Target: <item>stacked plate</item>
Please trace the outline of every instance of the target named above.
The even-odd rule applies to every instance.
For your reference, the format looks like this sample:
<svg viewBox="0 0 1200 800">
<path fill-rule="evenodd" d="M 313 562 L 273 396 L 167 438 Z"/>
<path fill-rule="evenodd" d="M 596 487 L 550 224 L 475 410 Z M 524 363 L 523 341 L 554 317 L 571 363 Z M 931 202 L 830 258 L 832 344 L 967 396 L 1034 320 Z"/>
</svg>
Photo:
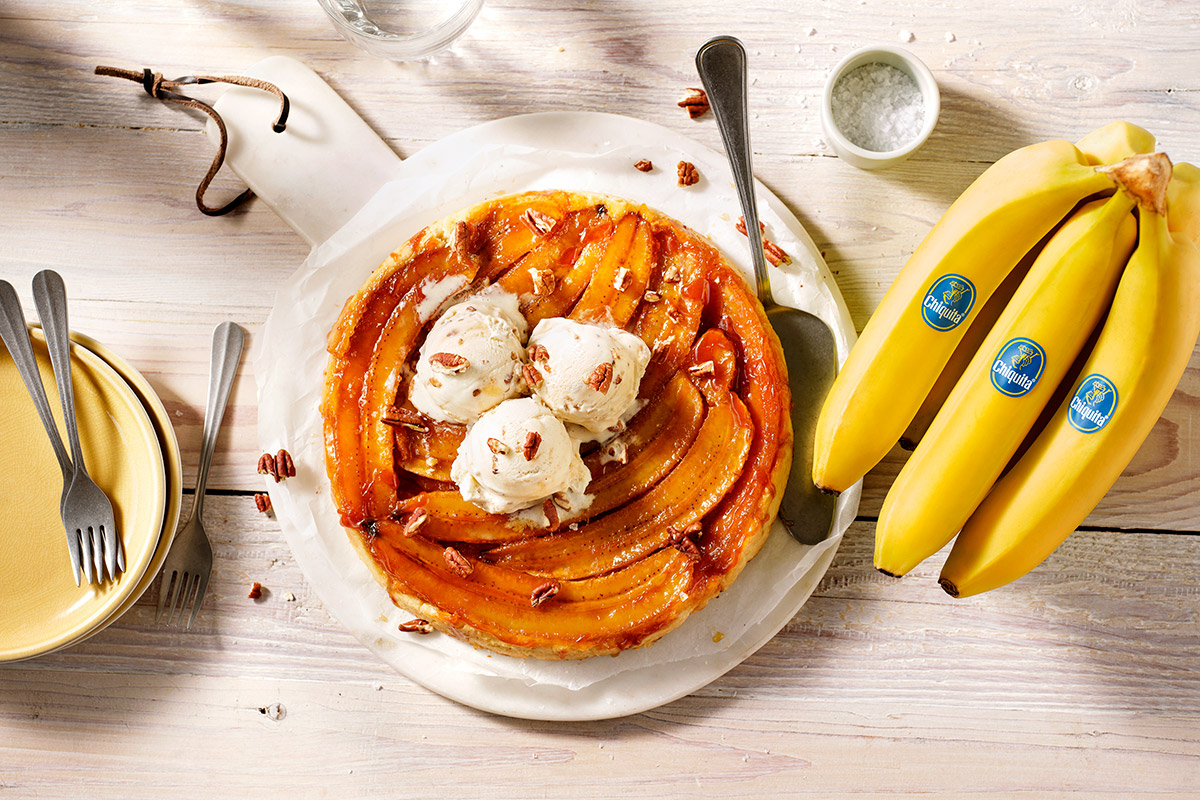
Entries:
<svg viewBox="0 0 1200 800">
<path fill-rule="evenodd" d="M 166 410 L 144 377 L 93 339 L 72 332 L 72 372 L 82 449 L 89 473 L 110 498 L 126 554 L 126 571 L 115 580 L 96 585 L 75 586 L 59 509 L 62 487 L 61 472 L 32 402 L 10 357 L 0 348 L 0 527 L 0 663 L 32 658 L 76 644 L 111 624 L 133 605 L 153 581 L 169 549 L 180 514 L 182 477 L 179 447 Z M 31 339 L 43 381 L 61 433 L 66 440 L 53 372 L 41 330 L 31 327 Z"/>
</svg>

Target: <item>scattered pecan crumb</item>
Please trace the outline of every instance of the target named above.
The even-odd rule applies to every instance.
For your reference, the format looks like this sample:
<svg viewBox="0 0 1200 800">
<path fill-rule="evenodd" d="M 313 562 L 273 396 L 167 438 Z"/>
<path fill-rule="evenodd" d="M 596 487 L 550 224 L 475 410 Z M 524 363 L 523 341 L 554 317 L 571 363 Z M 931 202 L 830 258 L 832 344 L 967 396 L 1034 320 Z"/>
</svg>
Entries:
<svg viewBox="0 0 1200 800">
<path fill-rule="evenodd" d="M 619 292 L 624 290 L 628 285 L 632 279 L 632 273 L 627 267 L 623 266 L 618 269 L 614 279 L 614 288 Z"/>
<path fill-rule="evenodd" d="M 682 108 L 686 109 L 692 119 L 698 118 L 710 110 L 710 104 L 706 93 L 703 89 L 690 87 L 687 90 L 688 94 L 678 101 L 677 105 Z"/>
<path fill-rule="evenodd" d="M 429 513 L 424 509 L 418 509 L 410 514 L 404 524 L 403 531 L 404 535 L 410 537 L 415 535 L 429 520 Z"/>
<path fill-rule="evenodd" d="M 541 434 L 535 431 L 528 431 L 522 451 L 522 455 L 526 461 L 531 461 L 536 455 L 542 440 Z"/>
<path fill-rule="evenodd" d="M 398 628 L 401 632 L 423 634 L 428 634 L 433 632 L 433 627 L 429 621 L 419 618 L 415 618 L 406 622 L 400 624 Z"/>
<path fill-rule="evenodd" d="M 613 457 L 618 462 L 623 465 L 628 463 L 628 452 L 627 445 L 623 442 L 614 442 L 609 449 L 609 455 Z"/>
<path fill-rule="evenodd" d="M 454 547 L 446 547 L 443 552 L 444 559 L 451 572 L 461 577 L 468 577 L 473 571 L 473 566 L 469 560 L 460 553 Z"/>
<path fill-rule="evenodd" d="M 535 608 L 553 597 L 559 592 L 560 586 L 557 582 L 551 581 L 540 585 L 532 591 L 530 600 L 531 606 Z"/>
<path fill-rule="evenodd" d="M 521 219 L 534 233 L 542 237 L 545 237 L 552 233 L 558 222 L 556 219 L 543 212 L 530 208 L 522 214 Z"/>
<path fill-rule="evenodd" d="M 560 519 L 556 505 L 551 499 L 546 499 L 542 505 L 542 511 L 546 518 L 548 528 L 552 531 L 556 531 L 560 525 Z"/>
<path fill-rule="evenodd" d="M 699 180 L 699 174 L 694 164 L 686 161 L 680 161 L 677 166 L 678 185 L 684 187 L 696 184 Z"/>
<path fill-rule="evenodd" d="M 275 467 L 275 478 L 276 482 L 292 477 L 296 477 L 296 469 L 291 454 L 285 449 L 280 449 L 274 457 Z"/>
<path fill-rule="evenodd" d="M 254 493 L 254 500 L 257 510 L 261 513 L 269 513 L 272 509 L 272 504 L 269 495 L 265 493 Z"/>
<path fill-rule="evenodd" d="M 470 367 L 470 362 L 464 356 L 457 354 L 445 352 L 440 352 L 432 355 L 428 359 L 431 366 L 435 372 L 439 372 L 445 374 L 460 374 L 466 371 Z"/>
<path fill-rule="evenodd" d="M 637 170 L 644 172 L 648 172 L 653 169 L 653 165 L 651 161 L 646 159 L 643 159 L 636 162 L 634 166 Z"/>
<path fill-rule="evenodd" d="M 646 302 L 653 303 L 657 303 L 662 299 L 661 294 L 655 291 L 648 291 L 644 293 L 643 298 Z"/>
<path fill-rule="evenodd" d="M 522 366 L 522 374 L 526 382 L 531 388 L 539 386 L 542 382 L 542 374 L 531 364 L 526 364 Z"/>
<path fill-rule="evenodd" d="M 715 364 L 711 359 L 706 361 L 695 364 L 687 368 L 688 374 L 693 377 L 703 377 L 715 374 Z"/>
<path fill-rule="evenodd" d="M 492 453 L 498 455 L 507 455 L 509 452 L 509 448 L 501 440 L 494 438 L 488 438 L 486 441 L 487 446 Z"/>
<path fill-rule="evenodd" d="M 587 386 L 605 395 L 612 384 L 614 365 L 612 362 L 604 362 L 596 367 L 595 369 L 585 382 Z"/>
<path fill-rule="evenodd" d="M 549 357 L 547 349 L 542 344 L 531 344 L 528 349 L 528 353 L 531 360 L 537 362 L 547 362 Z"/>
<path fill-rule="evenodd" d="M 248 594 L 248 598 L 257 600 L 263 596 L 263 588 L 260 582 L 254 582 Z"/>
<path fill-rule="evenodd" d="M 540 296 L 547 295 L 553 292 L 556 287 L 557 283 L 554 273 L 550 270 L 540 270 L 532 267 L 528 269 L 531 276 L 533 292 L 535 296 Z"/>
</svg>

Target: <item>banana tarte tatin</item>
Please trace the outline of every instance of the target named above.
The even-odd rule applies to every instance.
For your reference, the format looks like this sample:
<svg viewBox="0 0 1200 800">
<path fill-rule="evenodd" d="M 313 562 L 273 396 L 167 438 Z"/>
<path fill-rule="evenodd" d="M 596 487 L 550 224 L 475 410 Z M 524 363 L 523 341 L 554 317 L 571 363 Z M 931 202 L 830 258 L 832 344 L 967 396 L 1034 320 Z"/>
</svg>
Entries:
<svg viewBox="0 0 1200 800">
<path fill-rule="evenodd" d="M 329 336 L 323 412 L 328 471 L 343 526 L 394 602 L 445 633 L 511 656 L 564 659 L 615 653 L 654 642 L 728 586 L 762 545 L 774 518 L 791 461 L 790 395 L 780 345 L 743 277 L 701 236 L 657 211 L 613 197 L 549 191 L 508 196 L 477 205 L 423 229 L 388 258 L 346 304 Z M 454 303 L 489 296 L 510 297 L 528 329 L 557 317 L 632 332 L 650 350 L 630 418 L 614 425 L 599 444 L 584 437 L 581 454 L 590 475 L 584 505 L 560 501 L 560 492 L 524 513 L 492 514 L 464 499 L 450 475 L 469 425 L 432 418 L 414 407 L 410 395 L 424 341 L 437 318 Z M 549 360 L 536 344 L 515 364 L 518 394 Z M 536 457 L 543 436 L 531 434 L 516 451 L 493 438 L 487 444 L 502 458 Z M 447 378 L 466 369 L 465 357 L 437 352 L 435 365 Z M 608 391 L 613 373 L 611 363 L 597 366 L 587 385 Z"/>
</svg>

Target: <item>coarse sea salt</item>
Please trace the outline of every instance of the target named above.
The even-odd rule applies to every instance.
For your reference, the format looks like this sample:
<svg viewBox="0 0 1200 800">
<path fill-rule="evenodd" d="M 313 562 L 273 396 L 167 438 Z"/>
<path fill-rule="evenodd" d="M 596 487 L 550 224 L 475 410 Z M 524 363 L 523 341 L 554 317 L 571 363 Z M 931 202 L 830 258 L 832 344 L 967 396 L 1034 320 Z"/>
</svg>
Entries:
<svg viewBox="0 0 1200 800">
<path fill-rule="evenodd" d="M 924 106 L 920 90 L 911 76 L 899 69 L 883 63 L 868 63 L 851 71 L 839 78 L 834 87 L 831 99 L 832 112 L 835 125 L 846 138 L 859 147 L 876 152 L 885 152 L 895 150 L 916 139 L 924 122 Z"/>
</svg>

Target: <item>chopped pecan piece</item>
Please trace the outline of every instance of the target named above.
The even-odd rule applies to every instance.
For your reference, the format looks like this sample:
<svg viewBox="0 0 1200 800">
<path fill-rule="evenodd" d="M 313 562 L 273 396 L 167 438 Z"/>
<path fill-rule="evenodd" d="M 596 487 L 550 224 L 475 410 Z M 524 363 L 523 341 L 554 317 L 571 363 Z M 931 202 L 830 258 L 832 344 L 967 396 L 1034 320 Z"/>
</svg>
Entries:
<svg viewBox="0 0 1200 800">
<path fill-rule="evenodd" d="M 604 362 L 596 367 L 585 383 L 589 387 L 603 394 L 606 394 L 612 383 L 614 368 L 613 362 Z"/>
<path fill-rule="evenodd" d="M 542 344 L 531 344 L 528 349 L 528 353 L 531 360 L 535 362 L 547 362 L 549 357 L 547 349 Z"/>
<path fill-rule="evenodd" d="M 521 217 L 522 222 L 528 226 L 534 233 L 544 238 L 550 235 L 558 224 L 558 220 L 540 211 L 530 208 L 525 211 Z"/>
<path fill-rule="evenodd" d="M 701 553 L 694 539 L 702 533 L 702 527 L 699 522 L 695 522 L 682 530 L 670 528 L 668 542 L 691 560 L 696 561 L 701 558 Z"/>
<path fill-rule="evenodd" d="M 468 256 L 479 253 L 486 241 L 478 227 L 466 221 L 458 221 L 456 225 L 451 244 L 452 249 L 459 254 Z"/>
<path fill-rule="evenodd" d="M 473 571 L 473 564 L 453 547 L 446 547 L 443 552 L 444 559 L 449 570 L 460 577 L 468 577 Z"/>
<path fill-rule="evenodd" d="M 557 582 L 551 581 L 540 585 L 532 591 L 530 600 L 531 606 L 535 608 L 553 597 L 559 592 L 560 586 Z"/>
<path fill-rule="evenodd" d="M 696 184 L 699 180 L 699 174 L 694 164 L 686 161 L 680 161 L 677 166 L 677 171 L 678 185 L 684 187 Z"/>
<path fill-rule="evenodd" d="M 526 461 L 530 461 L 534 459 L 540 446 L 542 439 L 541 434 L 535 431 L 528 431 L 522 450 L 522 455 Z"/>
<path fill-rule="evenodd" d="M 402 530 L 404 535 L 408 537 L 416 535 L 421 528 L 428 522 L 429 516 L 428 512 L 424 509 L 418 509 L 409 515 L 405 522 Z"/>
<path fill-rule="evenodd" d="M 261 513 L 269 513 L 272 509 L 272 504 L 269 495 L 265 493 L 254 493 L 254 500 L 257 510 Z"/>
<path fill-rule="evenodd" d="M 776 244 L 764 236 L 762 239 L 764 252 L 767 259 L 775 266 L 786 263 L 790 263 L 790 256 L 781 248 Z M 738 231 L 744 235 L 748 235 L 744 217 L 740 216 L 735 227 Z M 765 233 L 765 226 L 762 222 L 759 222 L 760 232 Z"/>
<path fill-rule="evenodd" d="M 539 386 L 542 382 L 542 374 L 531 364 L 526 364 L 522 366 L 522 374 L 527 384 L 532 388 Z"/>
<path fill-rule="evenodd" d="M 623 291 L 629 284 L 632 279 L 632 273 L 627 267 L 623 266 L 618 269 L 614 279 L 614 287 L 618 292 Z"/>
<path fill-rule="evenodd" d="M 708 360 L 693 365 L 687 368 L 688 374 L 693 377 L 703 377 L 715 374 L 715 365 L 712 360 Z"/>
<path fill-rule="evenodd" d="M 613 443 L 608 449 L 608 454 L 616 461 L 623 465 L 628 463 L 628 450 L 627 445 L 623 442 L 618 441 Z"/>
<path fill-rule="evenodd" d="M 698 118 L 708 112 L 710 108 L 710 104 L 706 93 L 703 89 L 690 87 L 687 90 L 688 94 L 678 101 L 677 105 L 682 108 L 686 109 L 692 119 Z"/>
<path fill-rule="evenodd" d="M 651 303 L 657 303 L 662 299 L 661 294 L 655 291 L 646 291 L 643 296 L 644 301 Z"/>
<path fill-rule="evenodd" d="M 248 598 L 257 600 L 263 596 L 263 588 L 260 582 L 254 582 L 248 594 Z"/>
<path fill-rule="evenodd" d="M 414 410 L 398 406 L 391 406 L 381 414 L 381 422 L 388 425 L 402 427 L 420 433 L 425 434 L 429 432 L 429 428 L 422 415 Z"/>
<path fill-rule="evenodd" d="M 440 352 L 432 354 L 428 359 L 431 366 L 435 372 L 439 372 L 445 374 L 460 374 L 466 371 L 470 367 L 470 362 L 464 356 L 457 354 L 445 352 Z"/>
<path fill-rule="evenodd" d="M 646 159 L 642 159 L 635 163 L 634 168 L 643 172 L 648 172 L 653 169 L 653 165 L 651 161 Z"/>
<path fill-rule="evenodd" d="M 398 629 L 402 632 L 424 634 L 432 633 L 434 629 L 429 621 L 419 618 L 415 618 L 406 622 L 399 624 Z"/>
<path fill-rule="evenodd" d="M 569 499 L 563 492 L 555 492 L 550 499 L 554 505 L 563 510 L 570 510 L 571 506 Z"/>
<path fill-rule="evenodd" d="M 550 270 L 540 270 L 532 267 L 528 269 L 531 276 L 533 293 L 536 296 L 540 296 L 547 295 L 553 292 L 556 287 L 557 283 L 554 273 Z"/>
<path fill-rule="evenodd" d="M 548 528 L 552 531 L 557 531 L 560 525 L 560 519 L 556 505 L 551 498 L 543 501 L 542 510 L 546 518 Z"/>
<path fill-rule="evenodd" d="M 664 272 L 663 279 L 664 281 L 670 283 L 677 283 L 680 279 L 680 273 L 678 268 L 676 265 L 672 265 Z"/>
<path fill-rule="evenodd" d="M 508 446 L 498 439 L 494 438 L 488 438 L 486 441 L 487 446 L 492 453 L 496 455 L 506 455 L 510 452 Z"/>
</svg>

